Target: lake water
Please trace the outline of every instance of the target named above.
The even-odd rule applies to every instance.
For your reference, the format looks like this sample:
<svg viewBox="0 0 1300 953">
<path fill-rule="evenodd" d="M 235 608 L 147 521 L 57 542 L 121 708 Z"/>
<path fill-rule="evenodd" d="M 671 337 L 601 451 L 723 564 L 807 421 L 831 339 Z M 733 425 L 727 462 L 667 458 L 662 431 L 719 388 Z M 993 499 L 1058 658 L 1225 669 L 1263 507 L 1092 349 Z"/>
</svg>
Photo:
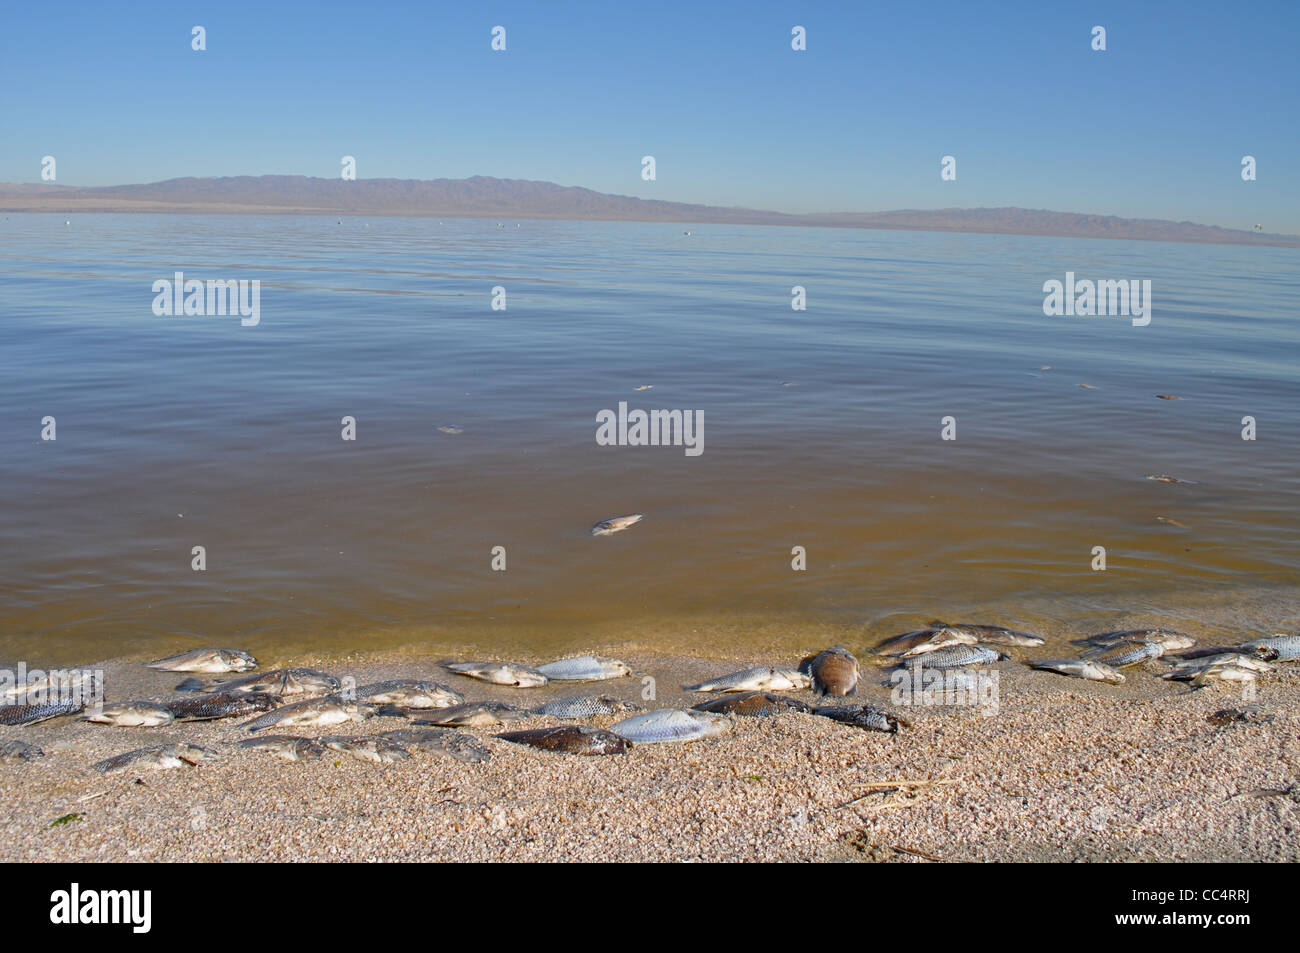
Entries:
<svg viewBox="0 0 1300 953">
<path fill-rule="evenodd" d="M 1300 251 L 1290 249 L 859 230 L 522 221 L 244 216 L 7 215 L 0 231 L 0 657 L 64 663 L 221 643 L 268 656 L 412 649 L 540 656 L 598 646 L 637 645 L 667 652 L 762 652 L 842 636 L 857 646 L 935 617 L 1034 626 L 1056 637 L 1149 619 L 1207 634 L 1265 633 L 1300 622 L 1300 319 Z M 1151 280 L 1154 318 L 1143 328 L 1122 317 L 1045 317 L 1043 282 L 1078 278 Z M 187 278 L 260 280 L 260 323 L 247 328 L 232 316 L 155 316 L 153 282 L 180 270 Z M 623 401 L 631 408 L 703 411 L 704 449 L 596 445 L 596 414 Z M 592 523 L 635 512 L 646 519 L 619 535 L 592 538 Z M 807 311 L 791 310 L 793 285 L 806 287 Z M 206 572 L 191 569 L 192 547 L 206 548 Z M 356 418 L 356 441 L 341 440 L 343 416 Z M 794 546 L 806 548 L 807 571 L 790 568 Z M 505 547 L 506 571 L 492 571 L 492 548 Z M 1258 440 L 1242 440 L 1244 416 L 1255 417 Z M 493 286 L 506 288 L 506 310 L 491 309 Z M 41 440 L 44 417 L 56 418 L 57 440 Z M 958 439 L 941 440 L 942 418 L 951 415 Z M 1096 546 L 1106 547 L 1107 570 L 1092 570 Z M 1146 481 L 1159 473 L 1194 483 Z"/>
</svg>

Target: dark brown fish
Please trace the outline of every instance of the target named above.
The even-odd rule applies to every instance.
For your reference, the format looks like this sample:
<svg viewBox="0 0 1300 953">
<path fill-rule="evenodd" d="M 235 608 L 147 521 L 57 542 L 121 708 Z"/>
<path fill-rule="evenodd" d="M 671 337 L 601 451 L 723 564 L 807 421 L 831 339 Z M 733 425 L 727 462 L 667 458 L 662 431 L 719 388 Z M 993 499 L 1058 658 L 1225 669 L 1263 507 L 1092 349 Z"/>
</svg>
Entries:
<svg viewBox="0 0 1300 953">
<path fill-rule="evenodd" d="M 772 716 L 785 711 L 812 712 L 812 707 L 797 699 L 771 692 L 746 692 L 738 694 L 725 695 L 716 699 L 694 706 L 694 710 L 723 714 L 733 714 L 742 716 L 763 717 Z"/>
<path fill-rule="evenodd" d="M 853 654 L 841 646 L 837 645 L 829 648 L 814 656 L 808 657 L 800 662 L 799 670 L 812 677 L 814 689 L 821 695 L 830 695 L 845 696 L 855 694 L 859 678 L 859 663 Z"/>
<path fill-rule="evenodd" d="M 544 750 L 583 755 L 605 755 L 626 753 L 630 744 L 619 736 L 604 730 L 584 725 L 565 725 L 551 728 L 535 729 L 498 734 L 496 737 L 509 742 L 527 745 Z"/>
<path fill-rule="evenodd" d="M 84 701 L 28 705 L 0 704 L 0 724 L 14 726 L 34 724 L 57 717 L 79 713 L 85 710 Z"/>
<path fill-rule="evenodd" d="M 276 708 L 282 700 L 277 696 L 261 692 L 249 692 L 234 690 L 169 702 L 165 706 L 178 721 L 192 721 L 213 720 L 269 711 Z"/>
</svg>

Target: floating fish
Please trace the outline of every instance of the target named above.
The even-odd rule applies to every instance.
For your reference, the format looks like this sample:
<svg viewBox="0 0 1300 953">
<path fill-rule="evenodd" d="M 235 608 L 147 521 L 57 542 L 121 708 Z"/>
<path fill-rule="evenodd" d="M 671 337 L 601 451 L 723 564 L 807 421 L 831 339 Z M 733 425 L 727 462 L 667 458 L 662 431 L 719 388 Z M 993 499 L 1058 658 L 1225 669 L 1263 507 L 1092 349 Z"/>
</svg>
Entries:
<svg viewBox="0 0 1300 953">
<path fill-rule="evenodd" d="M 424 752 L 445 755 L 463 763 L 483 763 L 490 759 L 492 753 L 470 734 L 439 729 L 398 729 L 384 733 L 381 737 L 389 739 L 399 744 L 409 746 Z"/>
<path fill-rule="evenodd" d="M 295 728 L 326 727 L 352 720 L 360 721 L 372 716 L 375 711 L 373 706 L 347 700 L 337 694 L 290 704 L 245 723 L 244 727 L 250 732 L 257 732 L 272 727 Z"/>
<path fill-rule="evenodd" d="M 523 688 L 543 686 L 549 681 L 546 676 L 536 669 L 522 664 L 503 662 L 443 662 L 442 666 L 454 673 L 500 685 Z"/>
<path fill-rule="evenodd" d="M 257 666 L 257 660 L 249 654 L 240 650 L 216 648 L 205 648 L 193 650 L 147 663 L 146 667 L 158 670 L 177 672 L 196 672 L 214 674 L 249 671 Z"/>
<path fill-rule="evenodd" d="M 856 705 L 846 707 L 830 706 L 818 707 L 813 710 L 814 714 L 832 719 L 836 721 L 869 730 L 892 733 L 896 733 L 900 726 L 909 727 L 909 722 L 888 711 L 868 705 Z"/>
<path fill-rule="evenodd" d="M 788 696 L 767 692 L 746 692 L 737 694 L 725 694 L 718 698 L 693 706 L 693 710 L 721 714 L 731 714 L 750 717 L 770 717 L 786 711 L 794 711 L 808 713 L 813 711 L 812 706 Z"/>
<path fill-rule="evenodd" d="M 1178 396 L 1174 395 L 1166 394 L 1157 394 L 1156 397 L 1160 399 L 1169 401 L 1176 400 L 1181 400 L 1182 398 Z"/>
<path fill-rule="evenodd" d="M 628 718 L 613 725 L 610 730 L 628 741 L 635 743 L 652 743 L 690 741 L 721 734 L 730 728 L 730 720 L 725 716 L 700 711 L 666 708 Z"/>
<path fill-rule="evenodd" d="M 731 674 L 696 684 L 683 686 L 684 691 L 691 692 L 791 691 L 810 688 L 812 684 L 812 677 L 799 671 L 769 667 L 759 667 Z"/>
<path fill-rule="evenodd" d="M 396 741 L 390 738 L 378 737 L 356 737 L 328 736 L 318 739 L 319 743 L 329 749 L 346 753 L 359 760 L 375 763 L 391 763 L 410 759 L 410 753 Z"/>
<path fill-rule="evenodd" d="M 565 725 L 556 727 L 535 729 L 497 734 L 497 738 L 513 743 L 526 745 L 544 750 L 591 756 L 627 753 L 629 745 L 625 739 L 614 733 L 585 725 Z"/>
<path fill-rule="evenodd" d="M 829 648 L 816 655 L 806 658 L 800 662 L 799 671 L 811 677 L 813 687 L 821 695 L 847 696 L 855 694 L 859 679 L 859 663 L 855 656 L 845 648 L 837 645 Z"/>
<path fill-rule="evenodd" d="M 444 434 L 453 435 L 458 435 L 463 433 L 463 428 L 457 426 L 444 425 L 436 427 L 436 429 Z"/>
<path fill-rule="evenodd" d="M 146 701 L 128 701 L 119 703 L 97 706 L 84 716 L 84 721 L 121 727 L 154 727 L 169 724 L 174 720 L 174 714 L 166 707 L 157 703 Z"/>
<path fill-rule="evenodd" d="M 19 740 L 0 741 L 0 760 L 14 760 L 31 761 L 44 756 L 45 752 L 38 747 Z"/>
<path fill-rule="evenodd" d="M 598 715 L 643 711 L 642 706 L 603 694 L 566 697 L 549 702 L 533 709 L 533 715 L 560 718 L 583 718 Z"/>
<path fill-rule="evenodd" d="M 165 706 L 178 721 L 202 721 L 242 716 L 275 710 L 282 700 L 277 696 L 260 692 L 227 691 L 199 697 L 170 702 Z"/>
<path fill-rule="evenodd" d="M 190 691 L 207 692 L 230 691 L 259 692 L 281 696 L 303 694 L 314 695 L 337 691 L 340 686 L 338 679 L 327 673 L 307 668 L 289 668 L 272 670 L 231 680 L 213 682 L 191 677 L 175 687 L 177 691 Z"/>
<path fill-rule="evenodd" d="M 394 705 L 408 709 L 423 709 L 446 708 L 465 703 L 464 697 L 450 688 L 432 681 L 405 679 L 395 679 L 356 688 L 356 696 L 359 701 L 377 705 Z"/>
<path fill-rule="evenodd" d="M 922 667 L 939 669 L 956 667 L 990 665 L 1007 657 L 1004 652 L 978 645 L 961 644 L 947 647 L 919 656 L 917 659 Z"/>
<path fill-rule="evenodd" d="M 105 760 L 92 765 L 93 769 L 101 773 L 108 774 L 119 772 L 131 768 L 146 768 L 156 770 L 165 770 L 178 768 L 184 765 L 194 766 L 203 761 L 220 757 L 216 751 L 184 743 L 165 745 L 156 745 L 138 749 Z"/>
<path fill-rule="evenodd" d="M 314 740 L 295 736 L 271 735 L 246 740 L 239 744 L 240 749 L 262 750 L 270 752 L 288 761 L 300 761 L 317 760 L 324 754 L 326 749 Z"/>
<path fill-rule="evenodd" d="M 1035 634 L 1000 626 L 963 623 L 955 625 L 936 620 L 930 623 L 931 627 L 949 632 L 974 636 L 979 644 L 993 644 L 1017 647 L 1034 647 L 1044 645 L 1045 639 Z"/>
<path fill-rule="evenodd" d="M 643 514 L 633 514 L 631 515 L 607 519 L 595 524 L 590 531 L 592 536 L 598 536 L 609 535 L 624 530 L 643 519 Z"/>
<path fill-rule="evenodd" d="M 551 681 L 595 681 L 630 676 L 632 672 L 631 668 L 621 661 L 609 658 L 588 655 L 584 656 L 568 658 L 536 666 L 536 670 Z"/>
<path fill-rule="evenodd" d="M 1052 671 L 1065 675 L 1090 680 L 1119 684 L 1125 682 L 1125 676 L 1110 666 L 1099 662 L 1083 659 L 1051 659 L 1028 662 L 1030 668 Z"/>
<path fill-rule="evenodd" d="M 1169 484 L 1192 485 L 1200 485 L 1197 481 L 1186 480 L 1163 474 L 1151 475 L 1144 476 L 1146 480 Z"/>
<path fill-rule="evenodd" d="M 943 628 L 928 627 L 924 629 L 911 631 L 885 640 L 875 648 L 879 654 L 895 657 L 920 655 L 951 646 L 960 644 L 975 645 L 979 640 L 975 633 Z"/>
<path fill-rule="evenodd" d="M 82 713 L 85 708 L 84 701 L 79 700 L 72 702 L 61 702 L 31 705 L 17 704 L 0 704 L 0 725 L 19 726 L 35 724 L 58 717 Z"/>
<path fill-rule="evenodd" d="M 430 725 L 460 727 L 490 727 L 530 717 L 530 712 L 507 703 L 496 701 L 484 701 L 454 706 L 438 710 L 434 713 L 415 721 L 415 725 Z"/>
</svg>

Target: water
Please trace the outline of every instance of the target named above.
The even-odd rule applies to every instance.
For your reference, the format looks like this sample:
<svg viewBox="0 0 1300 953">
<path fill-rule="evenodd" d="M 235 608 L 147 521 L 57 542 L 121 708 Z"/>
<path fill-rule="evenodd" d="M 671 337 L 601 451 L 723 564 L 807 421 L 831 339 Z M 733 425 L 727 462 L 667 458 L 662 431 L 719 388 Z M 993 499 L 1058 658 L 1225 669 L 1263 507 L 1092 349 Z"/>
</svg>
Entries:
<svg viewBox="0 0 1300 953">
<path fill-rule="evenodd" d="M 0 222 L 0 606 L 0 657 L 67 663 L 220 642 L 267 654 L 460 649 L 541 656 L 602 644 L 702 652 L 804 647 L 823 636 L 882 637 L 932 617 L 1031 625 L 1055 634 L 1140 617 L 1229 631 L 1296 624 L 1300 373 L 1300 252 L 1290 249 L 855 230 L 514 221 L 252 216 L 10 215 Z M 1144 328 L 1121 318 L 1045 318 L 1041 284 L 1070 270 L 1083 278 L 1151 278 L 1155 318 Z M 242 328 L 237 317 L 155 317 L 152 282 L 180 270 L 189 278 L 261 280 L 261 324 Z M 703 410 L 705 452 L 595 445 L 596 413 L 621 401 L 633 408 Z M 590 538 L 592 523 L 636 511 L 647 518 L 617 536 Z M 808 311 L 790 309 L 794 284 L 807 287 Z M 1242 416 L 1257 418 L 1258 441 L 1241 440 Z M 791 570 L 792 546 L 806 547 L 808 571 Z M 57 442 L 39 439 L 44 416 L 57 418 Z M 345 414 L 357 418 L 357 441 L 339 439 Z M 191 571 L 192 546 L 206 547 L 207 571 Z M 490 310 L 494 285 L 507 288 L 507 311 Z M 957 440 L 939 439 L 944 415 L 957 418 Z M 1142 477 L 1168 473 L 1198 485 L 1166 485 Z M 491 571 L 494 546 L 506 547 L 507 571 Z M 1092 571 L 1093 547 L 1106 547 L 1108 570 Z"/>
</svg>

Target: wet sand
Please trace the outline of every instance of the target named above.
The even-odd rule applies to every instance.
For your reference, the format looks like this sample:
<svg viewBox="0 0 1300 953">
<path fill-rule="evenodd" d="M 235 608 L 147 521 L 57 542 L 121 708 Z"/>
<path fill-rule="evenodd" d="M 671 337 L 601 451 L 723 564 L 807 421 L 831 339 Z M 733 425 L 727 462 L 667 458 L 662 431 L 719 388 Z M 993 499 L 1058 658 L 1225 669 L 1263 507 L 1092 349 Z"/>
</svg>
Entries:
<svg viewBox="0 0 1300 953">
<path fill-rule="evenodd" d="M 1087 860 L 1298 861 L 1296 768 L 1300 757 L 1300 665 L 1284 665 L 1261 679 L 1250 702 L 1235 685 L 1196 690 L 1157 678 L 1162 662 L 1130 670 L 1124 686 L 1087 683 L 1000 662 L 998 711 L 990 717 L 971 707 L 906 708 L 893 704 L 882 672 L 867 664 L 857 702 L 883 704 L 913 720 L 897 736 L 868 732 L 808 714 L 738 719 L 724 736 L 686 744 L 640 745 L 624 756 L 586 757 L 541 752 L 491 738 L 496 729 L 470 729 L 493 753 L 485 764 L 466 764 L 415 749 L 407 762 L 377 765 L 332 752 L 317 762 L 289 763 L 265 752 L 238 750 L 244 719 L 143 729 L 112 728 L 66 719 L 0 732 L 41 746 L 47 757 L 28 763 L 0 762 L 0 792 L 7 804 L 0 840 L 1 861 L 440 860 L 703 860 L 862 861 Z M 644 674 L 654 678 L 658 697 L 648 707 L 691 704 L 714 696 L 682 696 L 680 684 L 756 664 L 794 664 L 789 656 L 655 657 L 599 646 L 633 665 L 636 677 L 515 691 L 448 675 L 435 666 L 442 656 L 324 657 L 263 660 L 265 665 L 308 665 L 367 681 L 399 675 L 433 677 L 474 700 L 496 698 L 530 706 L 563 695 L 602 692 L 641 702 Z M 93 762 L 137 747 L 182 740 L 220 749 L 224 757 L 192 768 L 99 775 L 89 768 Z M 110 699 L 165 698 L 184 676 L 150 671 L 131 660 L 104 664 Z M 404 724 L 390 717 L 296 734 L 376 734 Z M 1205 716 L 1225 707 L 1252 708 L 1249 720 L 1216 727 Z M 1016 659 L 1044 656 L 1037 650 L 1012 650 Z M 607 728 L 617 717 L 608 715 L 589 722 Z"/>
</svg>

